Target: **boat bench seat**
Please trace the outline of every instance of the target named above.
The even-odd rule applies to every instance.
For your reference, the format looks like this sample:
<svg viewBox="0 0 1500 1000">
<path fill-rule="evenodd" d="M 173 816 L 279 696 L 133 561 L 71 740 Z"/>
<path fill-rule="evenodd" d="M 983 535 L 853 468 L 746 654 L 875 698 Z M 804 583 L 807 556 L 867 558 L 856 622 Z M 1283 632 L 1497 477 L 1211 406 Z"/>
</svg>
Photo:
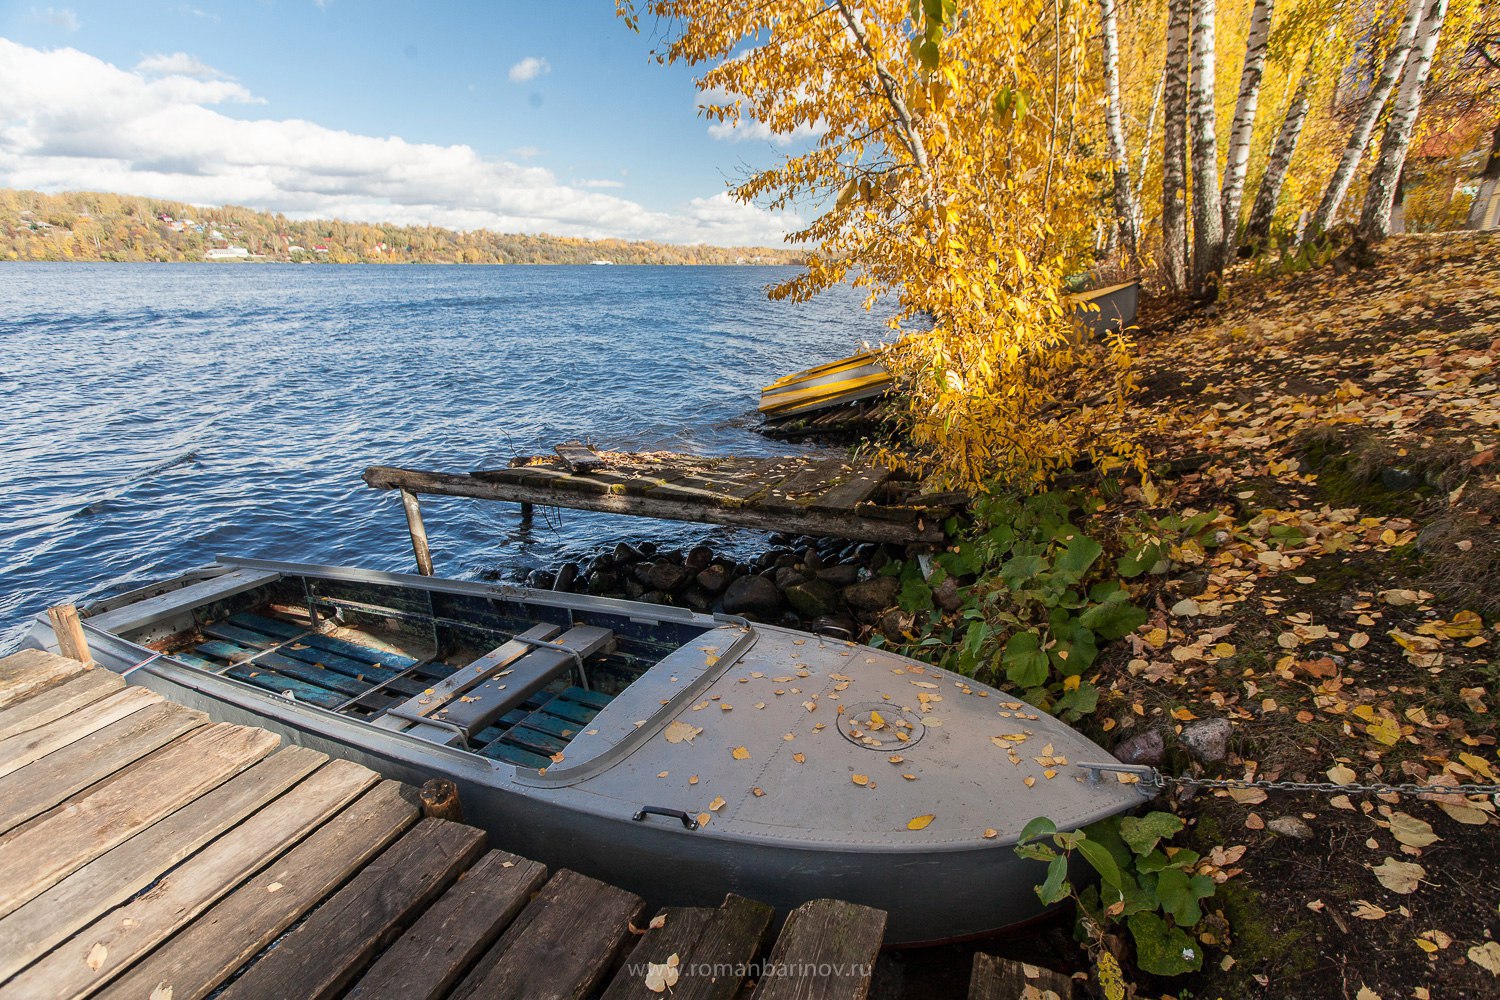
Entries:
<svg viewBox="0 0 1500 1000">
<path fill-rule="evenodd" d="M 458 741 L 460 729 L 466 739 L 473 736 L 518 707 L 542 689 L 562 677 L 576 664 L 576 657 L 586 658 L 612 648 L 616 640 L 611 630 L 592 626 L 575 626 L 557 637 L 558 626 L 539 625 L 516 637 L 471 664 L 454 671 L 446 680 L 373 721 L 378 727 L 406 732 L 434 742 L 448 744 Z M 412 717 L 418 716 L 441 721 L 444 725 L 425 724 Z M 551 642 L 563 649 L 535 646 L 534 642 Z"/>
</svg>

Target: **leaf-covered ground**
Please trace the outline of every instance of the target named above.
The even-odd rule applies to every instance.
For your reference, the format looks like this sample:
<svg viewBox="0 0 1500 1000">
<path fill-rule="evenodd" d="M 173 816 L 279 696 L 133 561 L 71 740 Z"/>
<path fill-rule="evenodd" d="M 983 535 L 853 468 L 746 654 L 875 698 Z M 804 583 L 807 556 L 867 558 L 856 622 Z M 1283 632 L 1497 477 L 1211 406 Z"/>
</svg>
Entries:
<svg viewBox="0 0 1500 1000">
<path fill-rule="evenodd" d="M 1495 721 L 1499 706 L 1496 630 L 1500 591 L 1500 240 L 1495 233 L 1394 238 L 1376 247 L 1365 267 L 1332 266 L 1288 278 L 1240 282 L 1212 311 L 1146 319 L 1140 392 L 1125 419 L 1145 431 L 1158 472 L 1150 485 L 1114 494 L 1105 514 L 1121 526 L 1173 514 L 1188 527 L 1159 533 L 1164 558 L 1147 584 L 1151 620 L 1103 660 L 1098 733 L 1109 746 L 1154 728 L 1166 737 L 1169 769 L 1202 776 L 1353 783 L 1500 784 Z M 1140 984 L 1143 996 L 1494 997 L 1500 990 L 1500 825 L 1492 800 L 1474 797 L 1201 790 L 1177 795 L 1177 808 L 1193 825 L 1189 844 L 1232 874 L 1220 887 L 1205 940 L 1212 957 L 1200 975 Z M 1184 728 L 1213 717 L 1233 726 L 1227 758 L 1205 766 L 1178 744 Z"/>
</svg>

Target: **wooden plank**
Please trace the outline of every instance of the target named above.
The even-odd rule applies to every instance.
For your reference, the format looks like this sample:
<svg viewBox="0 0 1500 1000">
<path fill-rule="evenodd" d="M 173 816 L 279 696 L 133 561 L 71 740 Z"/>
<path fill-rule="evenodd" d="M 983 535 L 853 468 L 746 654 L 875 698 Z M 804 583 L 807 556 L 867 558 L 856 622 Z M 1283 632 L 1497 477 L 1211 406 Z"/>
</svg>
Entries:
<svg viewBox="0 0 1500 1000">
<path fill-rule="evenodd" d="M 766 964 L 766 970 L 753 995 L 754 1000 L 863 1000 L 868 996 L 870 980 L 883 937 L 887 917 L 883 911 L 843 901 L 822 899 L 805 903 L 790 914 Z M 818 968 L 820 975 L 811 976 L 805 974 L 807 968 Z"/>
<path fill-rule="evenodd" d="M 220 995 L 223 1000 L 256 1000 L 267 997 L 291 997 L 320 1000 L 340 994 L 368 964 L 378 949 L 391 941 L 483 852 L 485 836 L 481 830 L 439 819 L 423 819 L 258 961 Z"/>
<path fill-rule="evenodd" d="M 698 939 L 693 950 L 693 962 L 701 969 L 722 970 L 746 969 L 759 953 L 774 915 L 774 907 L 730 894 Z M 673 992 L 674 1000 L 731 1000 L 739 995 L 740 976 L 732 973 L 715 976 L 715 974 L 683 975 Z"/>
<path fill-rule="evenodd" d="M 55 686 L 89 669 L 81 662 L 64 658 L 42 650 L 26 649 L 7 656 L 0 663 L 0 707 L 8 707 L 39 692 Z"/>
<path fill-rule="evenodd" d="M 648 928 L 629 953 L 625 964 L 616 974 L 599 1000 L 625 1000 L 629 998 L 654 998 L 662 995 L 644 986 L 649 964 L 665 964 L 673 955 L 677 956 L 679 969 L 684 969 L 693 960 L 692 951 L 695 943 L 707 927 L 715 911 L 711 908 L 670 907 L 660 911 L 654 919 L 666 921 L 660 928 Z M 672 997 L 676 996 L 676 985 L 672 989 Z"/>
<path fill-rule="evenodd" d="M 436 1000 L 445 995 L 483 952 L 488 949 L 546 881 L 546 868 L 541 864 L 500 851 L 491 851 L 459 879 L 403 936 L 385 951 L 348 995 L 348 1000 Z"/>
<path fill-rule="evenodd" d="M 161 695 L 139 686 L 128 687 L 32 731 L 22 733 L 0 742 L 0 778 L 69 745 L 135 712 L 162 701 Z"/>
<path fill-rule="evenodd" d="M 185 612 L 202 605 L 221 600 L 272 582 L 280 578 L 279 572 L 247 569 L 230 570 L 220 575 L 88 618 L 88 623 L 95 628 L 118 635 L 130 632 L 164 616 Z"/>
<path fill-rule="evenodd" d="M 64 808 L 0 839 L 0 916 L 4 916 L 123 841 L 267 755 L 280 740 L 264 730 L 221 724 L 207 727 L 151 755 L 150 760 L 72 799 Z"/>
<path fill-rule="evenodd" d="M 1029 997 L 1035 1000 L 1069 1000 L 1073 994 L 1073 984 L 1069 976 L 1043 968 L 982 953 L 974 953 L 968 1000 L 1014 1000 L 1021 997 Z"/>
<path fill-rule="evenodd" d="M 131 898 L 172 867 L 292 786 L 328 760 L 325 754 L 296 746 L 285 748 L 181 808 L 95 860 L 0 920 L 0 982 L 27 966 L 101 914 Z"/>
<path fill-rule="evenodd" d="M 538 624 L 467 665 L 456 670 L 447 677 L 396 707 L 401 713 L 426 716 L 440 709 L 468 688 L 506 669 L 510 664 L 531 652 L 534 647 L 521 639 L 548 641 L 562 629 L 558 625 Z M 374 721 L 374 725 L 384 729 L 403 730 L 415 724 L 411 721 L 395 715 L 386 715 Z"/>
<path fill-rule="evenodd" d="M 879 464 L 858 469 L 846 479 L 832 486 L 813 500 L 810 505 L 814 510 L 851 510 L 855 505 L 867 500 L 891 476 L 891 470 Z"/>
<path fill-rule="evenodd" d="M 102 668 L 95 668 L 77 674 L 55 686 L 33 694 L 21 701 L 0 710 L 0 741 L 33 730 L 95 702 L 123 687 L 125 683 L 117 674 Z"/>
<path fill-rule="evenodd" d="M 777 485 L 756 501 L 758 506 L 768 510 L 789 510 L 806 511 L 814 497 L 826 490 L 830 482 L 844 478 L 849 474 L 850 466 L 843 459 L 825 459 L 805 462 L 801 468 Z"/>
<path fill-rule="evenodd" d="M 939 522 L 917 524 L 909 512 L 894 521 L 875 517 L 810 510 L 795 507 L 773 510 L 759 509 L 752 499 L 742 505 L 694 502 L 615 494 L 592 495 L 503 482 L 493 482 L 466 475 L 371 466 L 365 473 L 365 482 L 376 488 L 405 488 L 428 495 L 446 495 L 565 507 L 634 516 L 739 526 L 765 530 L 883 542 L 907 543 L 917 541 L 941 542 L 945 538 Z"/>
<path fill-rule="evenodd" d="M 396 781 L 385 781 L 366 793 L 272 865 L 208 910 L 105 989 L 101 997 L 141 1000 L 161 988 L 171 989 L 173 1000 L 197 1000 L 212 993 L 225 980 L 416 822 L 419 812 L 410 800 L 409 790 Z"/>
<path fill-rule="evenodd" d="M 209 722 L 206 714 L 163 701 L 129 715 L 9 775 L 0 779 L 0 833 L 6 832 L 58 805 L 70 796 L 132 764 L 180 736 Z"/>
<path fill-rule="evenodd" d="M 627 924 L 638 921 L 644 908 L 642 899 L 624 890 L 566 870 L 557 873 L 454 993 L 453 1000 L 583 1000 L 602 982 L 630 937 Z"/>
<path fill-rule="evenodd" d="M 293 845 L 373 784 L 377 776 L 366 768 L 336 759 L 323 767 L 285 795 L 265 807 L 157 881 L 151 890 L 84 928 L 5 986 L 5 1000 L 52 1000 L 56 997 L 86 995 L 99 989 L 283 851 Z"/>
<path fill-rule="evenodd" d="M 94 663 L 76 606 L 69 603 L 47 608 L 47 614 L 61 656 L 87 664 Z"/>
<path fill-rule="evenodd" d="M 574 472 L 589 473 L 602 466 L 605 462 L 593 449 L 576 441 L 560 443 L 554 447 L 554 451 L 563 462 Z"/>
</svg>

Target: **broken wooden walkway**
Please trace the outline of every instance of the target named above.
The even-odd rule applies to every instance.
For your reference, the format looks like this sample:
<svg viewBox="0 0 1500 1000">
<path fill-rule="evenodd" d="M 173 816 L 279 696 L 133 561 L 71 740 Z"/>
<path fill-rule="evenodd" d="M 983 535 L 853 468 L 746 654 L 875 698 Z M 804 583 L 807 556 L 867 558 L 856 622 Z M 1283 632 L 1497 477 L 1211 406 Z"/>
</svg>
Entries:
<svg viewBox="0 0 1500 1000">
<path fill-rule="evenodd" d="M 219 723 L 101 669 L 33 649 L 0 659 L 0 1000 L 101 997 L 157 1000 L 356 997 L 366 1000 L 452 997 L 537 1000 L 666 996 L 646 986 L 652 965 L 678 998 L 864 998 L 883 933 L 886 914 L 850 903 L 816 900 L 793 912 L 766 956 L 771 908 L 732 896 L 719 908 L 668 908 L 649 920 L 642 899 L 614 886 L 487 847 L 483 831 L 422 813 L 416 790 L 355 764 L 295 745 L 278 749 L 279 737 L 258 728 Z"/>
<path fill-rule="evenodd" d="M 895 478 L 888 468 L 841 459 L 791 456 L 774 458 L 704 457 L 657 453 L 643 454 L 596 453 L 579 445 L 559 445 L 559 455 L 520 459 L 507 468 L 458 473 L 375 466 L 366 469 L 363 479 L 371 488 L 401 490 L 421 562 L 425 544 L 416 497 L 423 494 L 474 498 L 667 519 L 739 526 L 764 530 L 882 542 L 942 542 L 942 521 L 963 505 L 965 498 L 957 494 L 923 494 L 917 483 Z"/>
</svg>

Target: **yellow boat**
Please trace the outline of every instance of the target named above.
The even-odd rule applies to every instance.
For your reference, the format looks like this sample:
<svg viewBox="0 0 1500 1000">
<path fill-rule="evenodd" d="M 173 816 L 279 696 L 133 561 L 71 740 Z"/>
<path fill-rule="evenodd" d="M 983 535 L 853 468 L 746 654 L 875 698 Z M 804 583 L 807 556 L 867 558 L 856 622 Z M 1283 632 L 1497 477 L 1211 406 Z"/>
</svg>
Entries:
<svg viewBox="0 0 1500 1000">
<path fill-rule="evenodd" d="M 879 349 L 868 349 L 852 355 L 788 375 L 764 387 L 758 409 L 766 421 L 778 421 L 860 401 L 876 398 L 888 391 L 892 380 L 880 357 Z M 1138 305 L 1139 281 L 1132 281 L 1067 296 L 1074 303 L 1077 321 L 1091 336 L 1098 337 L 1111 330 L 1117 330 L 1134 323 Z"/>
</svg>

